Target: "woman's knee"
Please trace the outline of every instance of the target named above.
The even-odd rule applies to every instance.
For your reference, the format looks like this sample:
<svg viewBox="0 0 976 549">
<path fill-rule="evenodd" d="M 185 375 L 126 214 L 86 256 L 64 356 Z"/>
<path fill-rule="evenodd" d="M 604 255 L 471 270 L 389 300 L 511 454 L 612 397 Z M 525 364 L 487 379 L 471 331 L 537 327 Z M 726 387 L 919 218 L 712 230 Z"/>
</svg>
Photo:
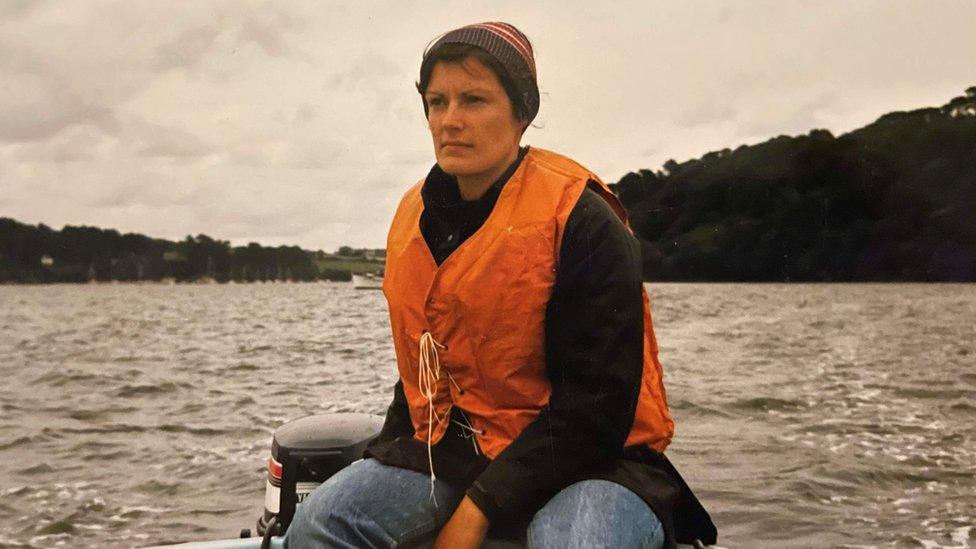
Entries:
<svg viewBox="0 0 976 549">
<path fill-rule="evenodd" d="M 530 549 L 549 547 L 644 547 L 651 548 L 662 547 L 664 541 L 663 526 L 648 505 L 635 494 L 621 485 L 606 480 L 588 480 L 571 485 L 554 496 L 534 517 L 527 532 L 527 544 Z"/>
<path fill-rule="evenodd" d="M 302 544 L 289 545 L 290 549 L 308 546 L 350 547 L 373 546 L 389 546 L 424 535 L 446 520 L 463 495 L 463 491 L 437 480 L 436 499 L 441 505 L 435 505 L 430 497 L 430 477 L 421 473 L 384 465 L 372 459 L 357 462 L 342 470 L 311 493 L 298 508 L 286 538 Z"/>
<path fill-rule="evenodd" d="M 338 534 L 345 537 L 350 535 L 357 536 L 363 531 L 372 530 L 375 535 L 378 528 L 371 528 L 368 522 L 373 514 L 368 510 L 370 503 L 363 498 L 365 491 L 361 489 L 366 483 L 378 482 L 373 473 L 378 464 L 368 460 L 360 460 L 341 470 L 309 494 L 302 503 L 298 505 L 286 536 L 289 549 L 310 546 L 320 546 Z"/>
</svg>

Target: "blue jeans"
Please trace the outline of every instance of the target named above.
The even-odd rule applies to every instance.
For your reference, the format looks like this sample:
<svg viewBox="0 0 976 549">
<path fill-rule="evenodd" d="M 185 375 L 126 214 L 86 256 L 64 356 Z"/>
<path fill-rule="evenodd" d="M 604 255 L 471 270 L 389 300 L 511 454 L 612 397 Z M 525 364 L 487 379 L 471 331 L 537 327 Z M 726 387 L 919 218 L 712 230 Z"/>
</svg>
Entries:
<svg viewBox="0 0 976 549">
<path fill-rule="evenodd" d="M 356 461 L 323 483 L 298 508 L 284 540 L 286 549 L 333 548 L 400 547 L 430 538 L 450 518 L 465 492 L 438 479 L 435 483 L 436 507 L 430 497 L 430 477 L 422 473 L 384 465 L 373 459 Z M 651 509 L 636 494 L 617 484 L 602 480 L 587 480 L 572 485 L 557 493 L 533 518 L 526 533 L 526 546 L 530 548 L 632 548 L 661 548 L 664 541 L 663 527 Z"/>
</svg>

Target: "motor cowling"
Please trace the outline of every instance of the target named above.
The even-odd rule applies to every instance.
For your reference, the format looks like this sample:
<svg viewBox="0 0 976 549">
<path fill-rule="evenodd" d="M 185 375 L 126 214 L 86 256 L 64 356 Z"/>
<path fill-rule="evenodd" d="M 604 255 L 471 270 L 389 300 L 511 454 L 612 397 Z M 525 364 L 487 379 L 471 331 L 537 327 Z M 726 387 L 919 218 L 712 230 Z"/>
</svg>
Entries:
<svg viewBox="0 0 976 549">
<path fill-rule="evenodd" d="M 356 413 L 332 413 L 303 417 L 283 424 L 274 432 L 266 486 L 264 512 L 257 522 L 258 536 L 264 536 L 269 524 L 276 517 L 272 535 L 280 535 L 287 530 L 298 506 L 315 488 L 338 471 L 360 458 L 368 442 L 380 432 L 384 418 L 380 416 Z"/>
</svg>

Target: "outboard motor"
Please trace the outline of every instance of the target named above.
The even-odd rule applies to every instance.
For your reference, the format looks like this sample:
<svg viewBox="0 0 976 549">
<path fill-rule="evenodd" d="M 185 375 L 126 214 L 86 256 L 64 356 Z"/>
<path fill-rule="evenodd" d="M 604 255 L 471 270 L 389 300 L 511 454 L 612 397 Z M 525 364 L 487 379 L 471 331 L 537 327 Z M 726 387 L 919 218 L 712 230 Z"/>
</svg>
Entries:
<svg viewBox="0 0 976 549">
<path fill-rule="evenodd" d="M 384 419 L 379 416 L 356 413 L 331 413 L 304 417 L 284 424 L 274 431 L 266 488 L 264 513 L 257 521 L 257 534 L 264 537 L 283 535 L 294 516 L 296 508 L 316 487 L 341 469 L 361 458 L 368 441 L 379 433 Z"/>
</svg>

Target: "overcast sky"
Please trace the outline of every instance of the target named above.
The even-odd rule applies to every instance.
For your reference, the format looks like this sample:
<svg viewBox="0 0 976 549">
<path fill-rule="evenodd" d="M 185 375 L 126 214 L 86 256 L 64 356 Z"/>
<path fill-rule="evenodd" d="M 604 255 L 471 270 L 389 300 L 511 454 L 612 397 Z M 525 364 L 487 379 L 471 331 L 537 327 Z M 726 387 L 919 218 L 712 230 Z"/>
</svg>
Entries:
<svg viewBox="0 0 976 549">
<path fill-rule="evenodd" d="M 202 233 L 234 243 L 293 244 L 332 251 L 341 246 L 384 247 L 387 224 L 404 189 L 426 174 L 434 159 L 415 82 L 424 45 L 440 33 L 473 21 L 504 20 L 522 29 L 535 45 L 542 98 L 540 114 L 522 142 L 570 155 L 612 183 L 628 172 L 700 156 L 709 151 L 825 128 L 839 134 L 861 126 L 890 111 L 942 105 L 976 82 L 976 0 L 611 2 L 608 8 L 593 2 L 372 2 L 118 1 L 0 1 L 0 215 L 59 228 L 66 224 L 86 224 L 174 239 Z"/>
</svg>

